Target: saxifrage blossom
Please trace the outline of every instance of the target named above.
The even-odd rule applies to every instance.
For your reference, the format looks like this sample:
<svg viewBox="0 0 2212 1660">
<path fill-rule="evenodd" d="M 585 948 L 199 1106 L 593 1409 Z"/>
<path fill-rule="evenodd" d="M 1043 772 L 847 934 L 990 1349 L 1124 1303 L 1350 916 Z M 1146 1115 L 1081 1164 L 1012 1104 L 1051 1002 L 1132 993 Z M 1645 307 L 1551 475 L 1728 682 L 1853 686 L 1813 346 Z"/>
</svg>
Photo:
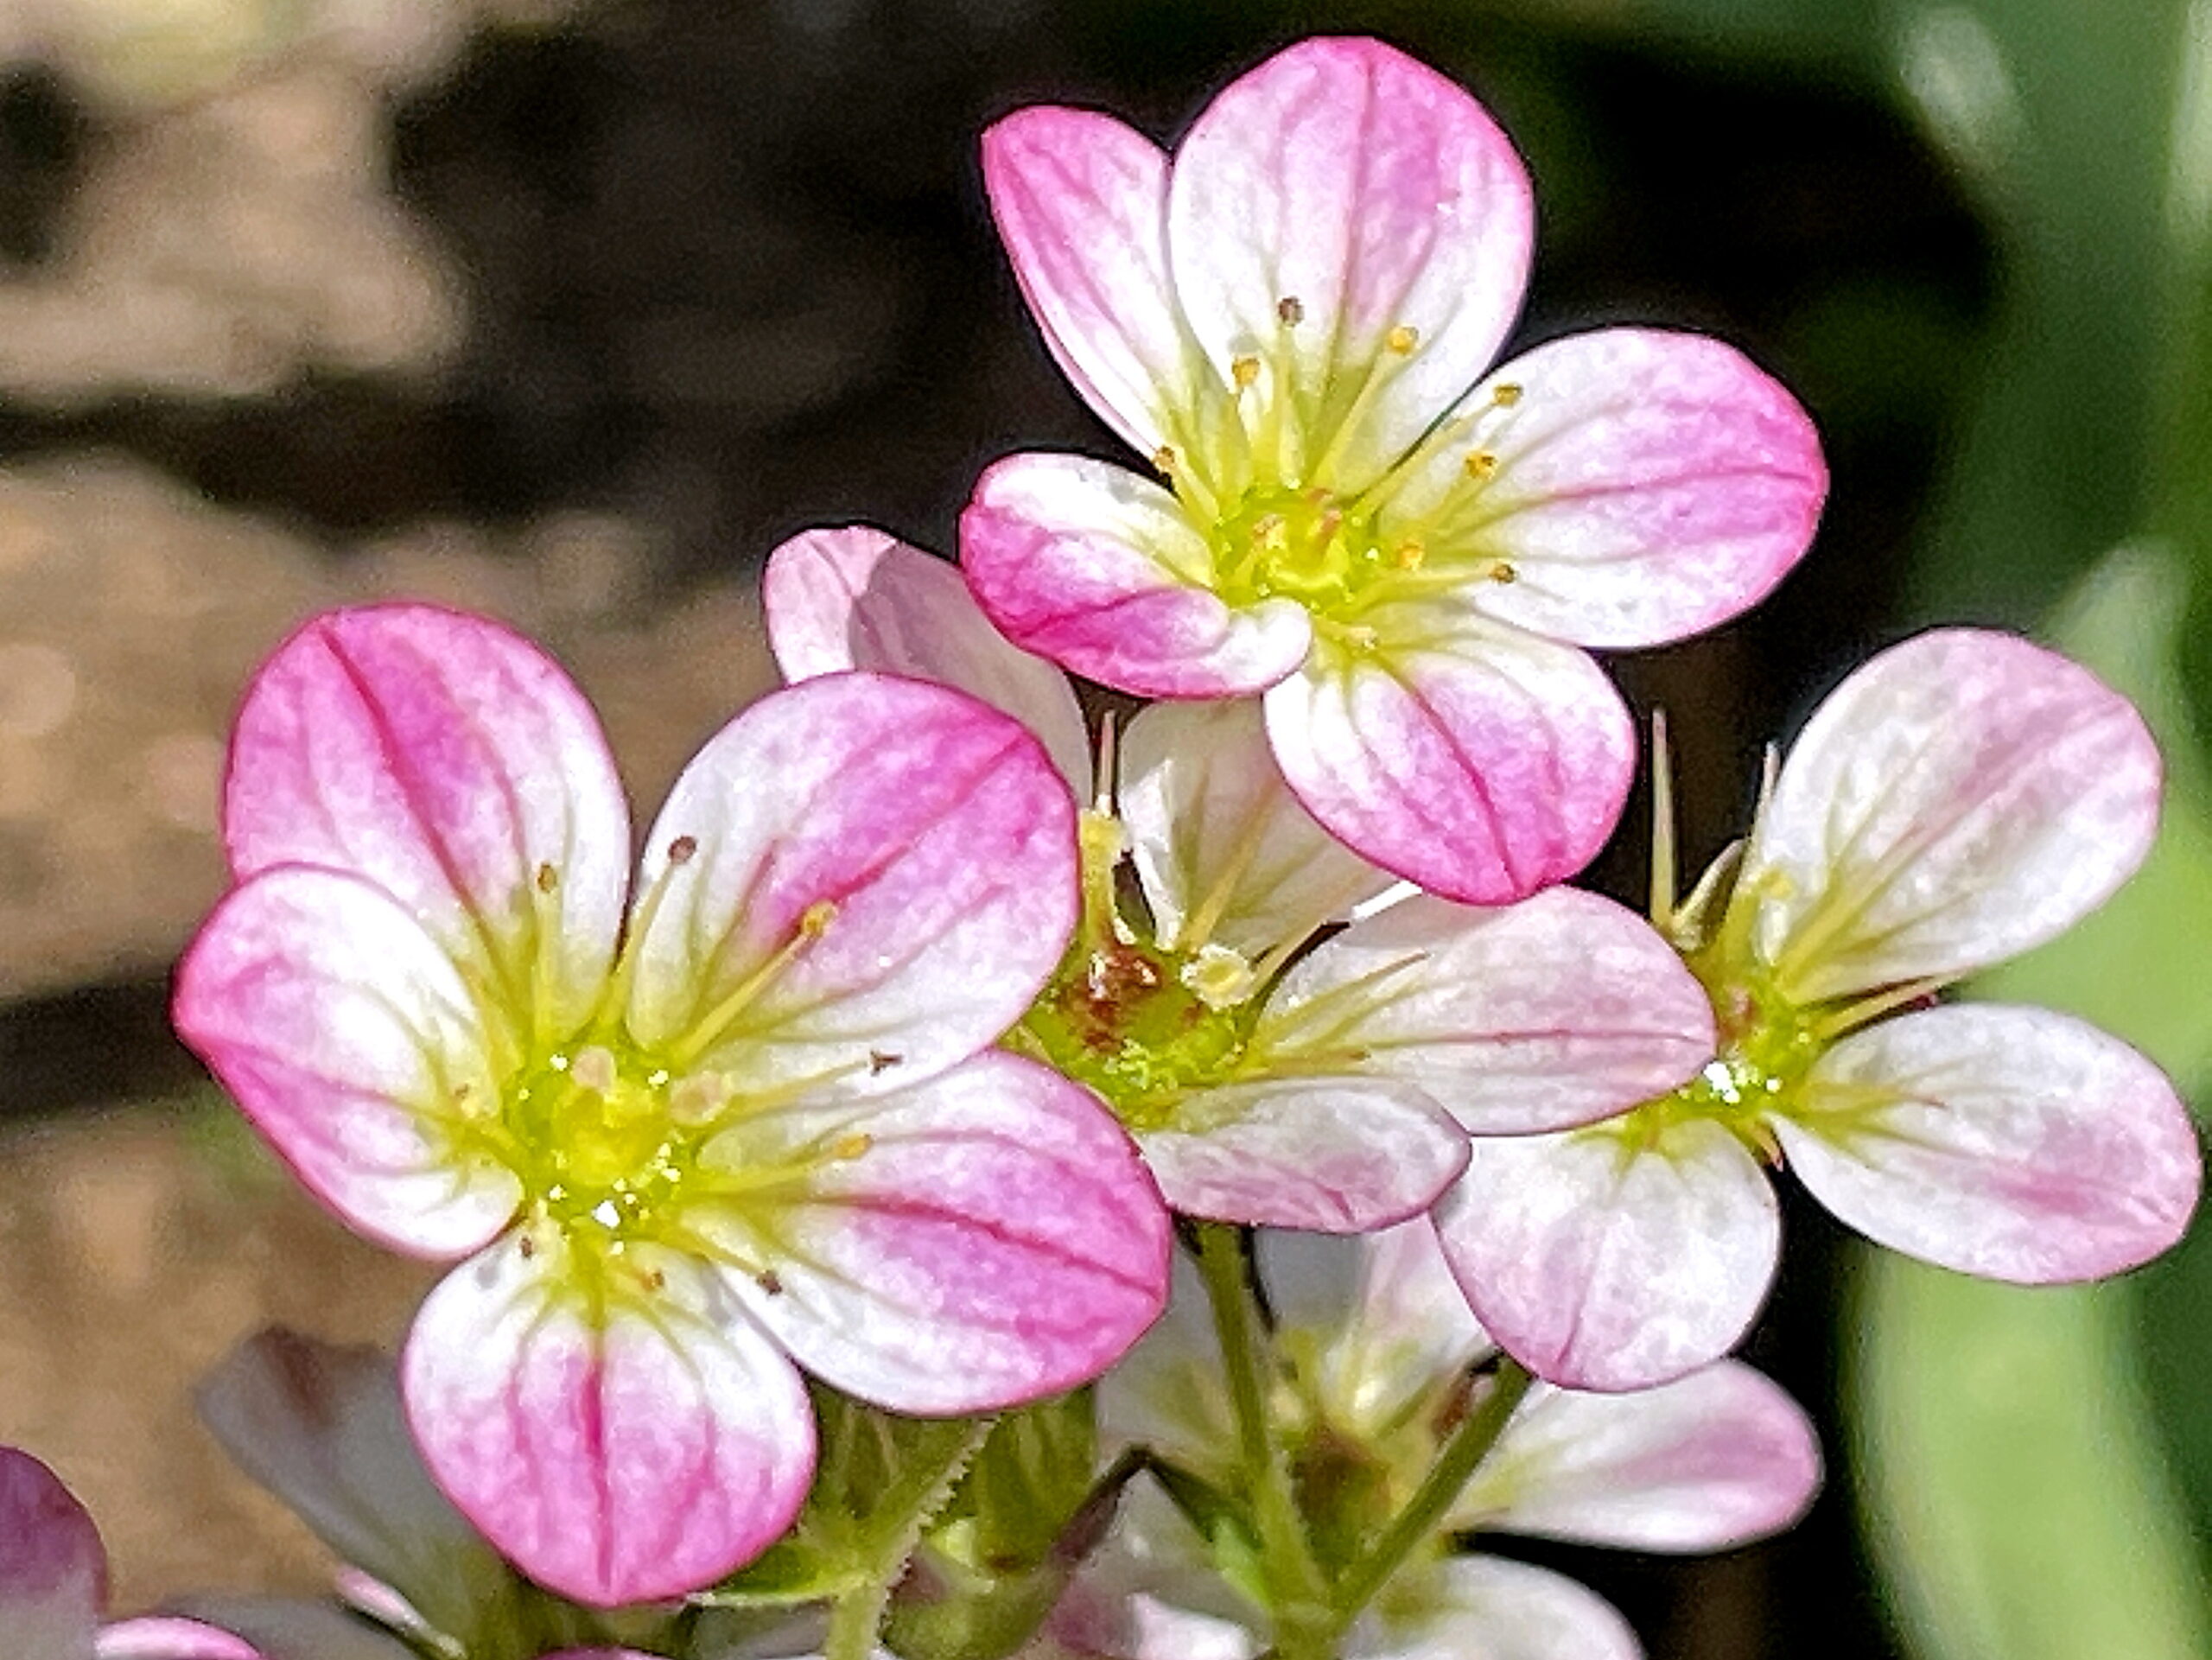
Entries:
<svg viewBox="0 0 2212 1660">
<path fill-rule="evenodd" d="M 498 625 L 426 607 L 338 612 L 307 625 L 260 671 L 237 722 L 225 804 L 226 843 L 239 885 L 211 917 L 179 970 L 176 1025 L 306 1185 L 358 1230 L 421 1256 L 462 1260 L 419 1312 L 401 1364 L 407 1414 L 435 1479 L 478 1528 L 537 1580 L 580 1600 L 607 1604 L 678 1594 L 711 1581 L 767 1546 L 795 1514 L 814 1467 L 814 1424 L 797 1364 L 853 1395 L 913 1414 L 982 1412 L 1070 1387 L 1106 1367 L 1155 1315 L 1166 1288 L 1166 1215 L 1128 1138 L 1085 1091 L 990 1045 L 1027 1007 L 1059 959 L 1076 910 L 1072 802 L 1036 743 L 1012 721 L 947 689 L 855 673 L 784 691 L 737 716 L 690 763 L 652 832 L 634 891 L 627 811 L 603 737 L 582 696 L 543 654 Z"/>
<path fill-rule="evenodd" d="M 263 1660 L 257 1650 L 239 1637 L 193 1619 L 154 1616 L 101 1625 L 107 1598 L 107 1558 L 98 1531 L 89 1515 L 56 1475 L 36 1458 L 14 1447 L 0 1446 L 0 1652 L 13 1660 Z"/>
<path fill-rule="evenodd" d="M 1816 710 L 1774 780 L 1732 877 L 1726 862 L 1674 925 L 1714 1004 L 1722 1041 L 1691 1084 L 1593 1130 L 1477 1144 L 1465 1177 L 1438 1215 L 1445 1242 L 1478 1314 L 1504 1346 L 1538 1375 L 1589 1388 L 1637 1388 L 1678 1374 L 1732 1348 L 1763 1303 L 1780 1250 L 1776 1199 L 1761 1164 L 1788 1164 L 1821 1204 L 1873 1240 L 1962 1273 L 2029 1284 L 2094 1279 L 2139 1264 L 2180 1237 L 2198 1196 L 2202 1159 L 2190 1119 L 2165 1076 L 2135 1050 L 2071 1016 L 2033 1008 L 1932 1004 L 1942 987 L 2057 936 L 2102 902 L 2141 862 L 2157 831 L 2161 767 L 2155 744 L 2131 705 L 2081 667 L 2016 637 L 1948 629 L 1910 639 L 1862 665 Z"/>
<path fill-rule="evenodd" d="M 1370 1540 L 1425 1475 L 1442 1440 L 1487 1385 L 1478 1368 L 1492 1349 L 1446 1269 L 1433 1228 L 1425 1218 L 1354 1241 L 1262 1232 L 1255 1259 L 1275 1313 L 1276 1344 L 1288 1362 L 1271 1403 L 1302 1492 L 1323 1512 L 1307 1517 L 1315 1548 L 1326 1561 Z M 1580 1394 L 1537 1385 L 1520 1405 L 1446 1517 L 1445 1531 L 1517 1534 L 1669 1554 L 1722 1550 L 1792 1526 L 1812 1500 L 1821 1474 L 1817 1441 L 1807 1416 L 1780 1389 L 1746 1365 L 1723 1361 L 1661 1389 L 1628 1396 Z M 1539 1660 L 1630 1660 L 1641 1651 L 1620 1615 L 1585 1587 L 1547 1569 L 1495 1557 L 1446 1555 L 1440 1546 L 1409 1562 L 1349 1634 L 1344 1652 L 1360 1660 L 1444 1660 L 1503 1653 Z M 1054 1628 L 1073 1651 L 1135 1660 L 1250 1660 L 1266 1648 L 1264 1613 L 1236 1591 L 1189 1521 L 1154 1494 L 1139 1490 L 1116 1537 L 1082 1578 Z M 1170 1313 L 1101 1387 L 1102 1422 L 1110 1432 L 1217 1485 L 1234 1483 L 1232 1420 L 1205 1299 L 1192 1275 L 1179 1276 Z"/>
<path fill-rule="evenodd" d="M 1428 68 L 1371 39 L 1313 39 L 1290 48 L 1225 88 L 1172 155 L 1104 114 L 1055 106 L 1019 110 L 985 134 L 984 181 L 1017 277 L 1054 355 L 1097 414 L 1154 464 L 1165 482 L 1075 455 L 1018 454 L 986 471 L 961 522 L 961 561 L 985 611 L 1016 642 L 1099 682 L 1150 697 L 1265 696 L 1268 736 L 1291 787 L 1322 824 L 1370 859 L 1438 894 L 1485 905 L 1519 898 L 1580 870 L 1618 820 L 1633 770 L 1634 734 L 1621 698 L 1586 650 L 1651 646 L 1711 627 L 1762 598 L 1808 548 L 1827 483 L 1815 433 L 1791 397 L 1730 347 L 1694 334 L 1615 328 L 1558 340 L 1491 370 L 1520 305 L 1533 243 L 1530 184 L 1512 145 L 1474 99 Z"/>
<path fill-rule="evenodd" d="M 1315 935 L 1392 887 L 1392 878 L 1333 842 L 1284 785 L 1250 699 L 1154 705 L 1135 716 L 1121 738 L 1114 813 L 1084 814 L 1084 919 L 1071 952 L 1007 1041 L 1095 1088 L 1134 1135 L 1173 1207 L 1198 1218 L 1344 1232 L 1382 1226 L 1427 1209 L 1465 1166 L 1467 1137 L 1555 1129 L 1591 1122 L 1686 1079 L 1712 1051 L 1712 1013 L 1671 948 L 1637 916 L 1597 896 L 1559 888 L 1507 907 L 1478 910 L 1427 895 L 1400 899 L 1306 950 Z M 806 532 L 776 550 L 765 579 L 769 635 L 791 678 L 863 667 L 937 679 L 971 690 L 1026 720 L 1072 779 L 1090 770 L 1084 721 L 1064 676 L 996 635 L 945 563 L 877 531 L 856 527 Z M 1139 903 L 1124 904 L 1116 877 L 1125 851 L 1133 862 Z"/>
</svg>

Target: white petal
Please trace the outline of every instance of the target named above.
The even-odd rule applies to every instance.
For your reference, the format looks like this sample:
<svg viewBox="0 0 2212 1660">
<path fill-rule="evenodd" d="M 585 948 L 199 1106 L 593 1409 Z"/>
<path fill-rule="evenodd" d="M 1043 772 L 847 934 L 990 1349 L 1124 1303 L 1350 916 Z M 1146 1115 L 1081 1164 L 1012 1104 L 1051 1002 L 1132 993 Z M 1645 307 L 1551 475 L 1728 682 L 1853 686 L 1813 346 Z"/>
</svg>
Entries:
<svg viewBox="0 0 2212 1660">
<path fill-rule="evenodd" d="M 1559 1574 L 1517 1561 L 1476 1556 L 1452 1558 L 1424 1570 L 1402 1592 L 1407 1612 L 1396 1619 L 1370 1614 L 1356 1627 L 1345 1650 L 1347 1660 L 1642 1660 L 1642 1650 L 1622 1616 L 1592 1592 Z"/>
</svg>

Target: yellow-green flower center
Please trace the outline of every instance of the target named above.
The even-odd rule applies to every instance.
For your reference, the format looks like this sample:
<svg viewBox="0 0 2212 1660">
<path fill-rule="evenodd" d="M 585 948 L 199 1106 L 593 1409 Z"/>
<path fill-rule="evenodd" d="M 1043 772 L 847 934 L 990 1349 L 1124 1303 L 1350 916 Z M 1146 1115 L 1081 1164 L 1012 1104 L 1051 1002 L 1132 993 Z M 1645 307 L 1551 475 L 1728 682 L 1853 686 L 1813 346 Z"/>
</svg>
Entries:
<svg viewBox="0 0 2212 1660">
<path fill-rule="evenodd" d="M 1243 606 L 1276 597 L 1290 598 L 1324 614 L 1344 603 L 1379 578 L 1417 569 L 1421 560 L 1421 544 L 1412 538 L 1388 550 L 1382 544 L 1372 516 L 1325 488 L 1268 486 L 1250 489 L 1214 527 L 1211 537 L 1217 591 L 1229 604 Z"/>
<path fill-rule="evenodd" d="M 652 1234 L 671 1208 L 679 1189 L 696 1168 L 700 1126 L 684 1123 L 675 1103 L 701 1091 L 697 1081 L 676 1081 L 668 1068 L 626 1045 L 594 1042 L 552 1053 L 509 1088 L 501 1112 L 503 1152 L 537 1207 L 570 1234 L 603 1233 L 616 1239 Z"/>
</svg>

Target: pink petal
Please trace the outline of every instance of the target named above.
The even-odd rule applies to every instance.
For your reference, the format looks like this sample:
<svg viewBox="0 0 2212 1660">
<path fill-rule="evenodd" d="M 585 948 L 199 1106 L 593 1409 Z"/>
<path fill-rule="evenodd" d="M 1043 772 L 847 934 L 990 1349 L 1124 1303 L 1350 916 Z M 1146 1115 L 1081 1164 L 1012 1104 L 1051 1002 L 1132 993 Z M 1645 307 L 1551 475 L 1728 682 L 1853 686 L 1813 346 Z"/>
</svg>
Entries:
<svg viewBox="0 0 2212 1660">
<path fill-rule="evenodd" d="M 810 680 L 757 703 L 711 740 L 678 780 L 646 849 L 644 881 L 659 897 L 641 900 L 630 1030 L 642 1045 L 735 1074 L 749 1090 L 819 1078 L 853 1091 L 885 1091 L 944 1070 L 993 1041 L 1022 1014 L 1058 963 L 1072 930 L 1077 902 L 1073 807 L 1068 790 L 1033 738 L 1014 722 L 957 691 L 915 682 L 856 672 Z"/>
<path fill-rule="evenodd" d="M 435 1258 L 457 1256 L 480 1247 L 506 1224 L 522 1195 L 512 1173 L 456 1136 L 472 1117 L 497 1113 L 499 1097 L 486 1034 L 468 988 L 438 944 L 384 892 L 350 875 L 279 866 L 234 889 L 204 926 L 179 967 L 173 1016 L 177 1030 L 306 1186 L 352 1225 L 395 1249 Z"/>
<path fill-rule="evenodd" d="M 1593 1395 L 1537 1387 L 1453 1508 L 1452 1524 L 1648 1551 L 1698 1553 L 1726 1549 L 1789 1528 L 1802 1517 L 1820 1486 L 1821 1466 L 1816 1432 L 1802 1409 L 1778 1386 L 1740 1362 L 1720 1361 L 1658 1388 L 1626 1395 Z"/>
<path fill-rule="evenodd" d="M 336 1601 L 245 1594 L 191 1597 L 191 1612 L 251 1645 L 242 1660 L 418 1660 L 422 1652 Z M 103 1644 L 120 1628 L 110 1625 L 102 1634 Z M 99 1660 L 113 1660 L 112 1651 L 103 1646 Z M 513 1606 L 511 1601 L 497 1606 L 503 1615 Z"/>
<path fill-rule="evenodd" d="M 433 1475 L 487 1537 L 531 1578 L 563 1595 L 598 1606 L 677 1597 L 710 1583 L 759 1555 L 788 1527 L 810 1482 L 816 1453 L 812 1415 L 797 1371 L 726 1296 L 714 1271 L 687 1257 L 645 1246 L 616 1260 L 571 1261 L 560 1235 L 543 1232 L 531 1249 L 512 1236 L 457 1269 L 430 1293 L 417 1316 L 401 1362 L 408 1416 Z"/>
<path fill-rule="evenodd" d="M 1633 726 L 1616 690 L 1585 653 L 1487 620 L 1465 605 L 1398 603 L 1368 614 L 1376 636 L 1371 647 L 1318 650 L 1303 670 L 1268 693 L 1265 718 L 1274 754 L 1293 791 L 1330 831 L 1370 860 L 1442 896 L 1471 904 L 1506 904 L 1576 874 L 1608 839 L 1624 803 L 1636 754 Z"/>
<path fill-rule="evenodd" d="M 2072 1017 L 2042 1009 L 1962 1005 L 1916 1012 L 1849 1036 L 1816 1062 L 1793 1113 L 1774 1124 L 1792 1167 L 1813 1194 L 1844 1221 L 1882 1243 L 1964 1273 L 2018 1282 L 2050 1283 L 2098 1278 L 2136 1266 L 2174 1244 L 2188 1225 L 2202 1181 L 2202 1154 L 2191 1121 L 2164 1074 L 2130 1046 Z"/>
<path fill-rule="evenodd" d="M 56 1660 L 90 1660 L 95 1627 L 107 1594 L 105 1554 L 92 1520 L 60 1481 L 41 1461 L 16 1447 L 0 1446 L 0 1653 Z"/>
<path fill-rule="evenodd" d="M 1141 711 L 1127 727 L 1121 746 L 1119 808 L 1160 943 L 1187 951 L 1205 942 L 1217 943 L 1255 959 L 1274 947 L 1292 944 L 1392 885 L 1392 876 L 1360 859 L 1327 834 L 1289 792 L 1270 753 L 1258 703 L 1239 698 L 1205 703 L 1155 704 Z M 1204 941 L 1185 931 L 1193 922 L 1204 922 Z"/>
<path fill-rule="evenodd" d="M 225 836 L 233 868 L 241 879 L 282 863 L 319 865 L 354 874 L 389 892 L 456 958 L 486 976 L 496 1003 L 528 1024 L 537 995 L 548 1004 L 539 1025 L 564 1035 L 585 1019 L 599 995 L 620 922 L 631 855 L 626 808 L 605 741 L 589 706 L 557 665 L 520 636 L 484 620 L 420 605 L 388 605 L 329 614 L 308 624 L 273 655 L 254 681 L 235 728 L 225 805 Z"/>
<path fill-rule="evenodd" d="M 99 1660 L 264 1660 L 261 1651 L 241 1638 L 193 1619 L 166 1617 L 148 1617 L 111 1625 L 99 1631 L 92 1650 Z M 395 1647 L 392 1651 L 396 1658 L 404 1652 Z M 10 1652 L 39 1653 L 35 1650 Z"/>
<path fill-rule="evenodd" d="M 809 531 L 783 544 L 771 555 L 763 578 L 764 607 L 772 646 L 785 678 L 793 682 L 856 668 L 936 682 L 968 693 L 1020 721 L 1044 744 L 1078 800 L 1088 799 L 1093 785 L 1089 731 L 1072 689 L 1059 670 L 1008 643 L 983 616 L 954 566 L 877 530 L 850 526 Z"/>
<path fill-rule="evenodd" d="M 1136 1138 L 1169 1205 L 1179 1213 L 1217 1220 L 1336 1233 L 1359 1233 L 1401 1221 L 1427 1208 L 1457 1176 L 1466 1161 L 1465 1135 L 1444 1111 L 1418 1090 L 1391 1080 L 1284 1072 L 1193 1092 L 1177 1108 L 1177 1129 L 1138 1130 Z"/>
<path fill-rule="evenodd" d="M 1812 423 L 1789 393 L 1730 347 L 1699 335 L 1620 328 L 1577 335 L 1548 344 L 1500 367 L 1423 447 L 1423 457 L 1393 491 L 1387 509 L 1393 526 L 1419 530 L 1432 557 L 1511 565 L 1516 580 L 1477 587 L 1483 610 L 1537 634 L 1601 649 L 1649 646 L 1684 638 L 1735 615 L 1766 595 L 1808 550 L 1826 491 L 1827 473 Z M 1478 486 L 1468 478 L 1471 457 L 1495 470 Z"/>
<path fill-rule="evenodd" d="M 511 1592 L 507 1568 L 433 1484 L 406 1426 L 393 1361 L 375 1349 L 337 1346 L 272 1326 L 244 1341 L 197 1387 L 196 1400 L 200 1418 L 238 1467 L 282 1499 L 340 1559 L 399 1597 L 430 1627 L 466 1641 L 478 1622 Z"/>
<path fill-rule="evenodd" d="M 1379 477 L 1490 364 L 1518 308 L 1530 255 L 1534 214 L 1527 173 L 1503 133 L 1466 92 L 1416 61 L 1372 39 L 1313 39 L 1291 47 L 1224 89 L 1201 116 L 1175 155 L 1168 195 L 1169 256 L 1178 296 L 1194 333 L 1218 372 L 1243 353 L 1257 354 L 1279 377 L 1268 391 L 1292 404 L 1291 430 L 1308 442 L 1284 468 L 1313 483 L 1358 491 Z M 1394 329 L 1410 330 L 1403 353 L 1386 344 Z"/>
<path fill-rule="evenodd" d="M 1738 890 L 1758 902 L 1757 940 L 1763 957 L 1777 966 L 1783 995 L 1801 1004 L 1929 976 L 1957 976 L 2053 938 L 2104 901 L 2141 862 L 2157 830 L 2161 767 L 2156 746 L 2131 704 L 2075 664 L 2017 638 L 1969 629 L 1927 633 L 1885 652 L 1859 669 L 1817 709 L 1790 753 L 1755 834 Z"/>
<path fill-rule="evenodd" d="M 1630 1119 L 1623 1130 L 1606 1129 L 1523 1138 L 1477 1138 L 1467 1172 L 1436 1213 L 1444 1249 L 1478 1318 L 1502 1347 L 1540 1377 L 1565 1387 L 1611 1391 L 1643 1389 L 1669 1381 L 1725 1354 L 1742 1337 L 1763 1302 L 1779 1255 L 1779 1217 L 1771 1186 L 1748 1152 L 1722 1127 L 1694 1120 L 1658 1130 L 1647 1148 L 1626 1139 L 1646 1128 Z"/>
<path fill-rule="evenodd" d="M 1123 690 L 1154 697 L 1217 697 L 1256 693 L 1280 680 L 1305 659 L 1313 633 L 1305 608 L 1288 599 L 1268 599 L 1248 608 L 1230 607 L 1212 593 L 1213 551 L 1166 489 L 1123 469 L 1079 456 L 1028 453 L 1007 457 L 985 471 L 960 522 L 961 561 L 976 598 L 994 623 L 1017 644 L 1077 673 Z"/>
<path fill-rule="evenodd" d="M 1268 1000 L 1251 1041 L 1260 1064 L 1307 1070 L 1333 1066 L 1410 1083 L 1427 1091 L 1478 1136 L 1563 1129 L 1624 1111 L 1688 1081 L 1714 1053 L 1711 1002 L 1676 954 L 1641 919 L 1611 901 L 1573 889 L 1553 888 L 1509 907 L 1479 910 L 1421 895 L 1358 920 L 1294 966 Z"/>
<path fill-rule="evenodd" d="M 1411 1612 L 1395 1620 L 1371 1614 L 1356 1627 L 1345 1649 L 1346 1660 L 1642 1660 L 1643 1651 L 1627 1624 L 1611 1606 L 1585 1587 L 1548 1569 L 1492 1557 L 1452 1557 L 1421 1570 L 1404 1600 Z"/>
<path fill-rule="evenodd" d="M 1123 438 L 1147 456 L 1168 443 L 1197 461 L 1205 453 L 1198 435 L 1229 415 L 1219 371 L 1209 367 L 1177 313 L 1166 262 L 1166 159 L 1156 144 L 1102 113 L 1039 105 L 1016 111 L 988 129 L 981 143 L 984 186 L 1017 280 L 1055 359 L 1093 410 Z"/>
<path fill-rule="evenodd" d="M 1160 1313 L 1166 1296 L 1171 1231 L 1156 1190 L 1121 1128 L 1090 1093 L 1039 1065 L 994 1051 L 912 1089 L 869 1103 L 757 1115 L 716 1139 L 703 1155 L 709 1167 L 738 1169 L 790 1162 L 807 1149 L 844 1142 L 853 1150 L 818 1163 L 803 1193 L 747 1197 L 746 1213 L 701 1214 L 692 1223 L 736 1256 L 773 1270 L 764 1285 L 734 1275 L 732 1283 L 752 1313 L 809 1370 L 840 1389 L 895 1411 L 937 1415 L 992 1411 L 1089 1382 L 1119 1358 Z"/>
</svg>

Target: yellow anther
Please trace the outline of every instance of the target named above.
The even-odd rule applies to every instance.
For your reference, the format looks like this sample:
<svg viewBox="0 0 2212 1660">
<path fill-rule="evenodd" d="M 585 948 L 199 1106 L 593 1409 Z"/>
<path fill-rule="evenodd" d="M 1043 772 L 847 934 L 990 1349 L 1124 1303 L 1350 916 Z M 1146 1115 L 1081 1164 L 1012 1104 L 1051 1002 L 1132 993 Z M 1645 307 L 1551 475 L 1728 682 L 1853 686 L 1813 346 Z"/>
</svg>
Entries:
<svg viewBox="0 0 2212 1660">
<path fill-rule="evenodd" d="M 1305 313 L 1302 302 L 1294 296 L 1284 296 L 1277 301 L 1276 312 L 1279 319 L 1285 326 L 1294 327 L 1303 321 Z"/>
<path fill-rule="evenodd" d="M 1426 551 L 1424 543 L 1418 537 L 1408 537 L 1399 544 L 1393 556 L 1395 565 L 1400 569 L 1409 572 L 1419 569 L 1424 562 Z"/>
<path fill-rule="evenodd" d="M 1518 580 L 1517 568 L 1509 561 L 1499 560 L 1492 563 L 1486 573 L 1489 580 L 1502 584 L 1511 584 Z"/>
<path fill-rule="evenodd" d="M 1249 388 L 1257 381 L 1261 370 L 1261 360 L 1254 355 L 1241 355 L 1233 359 L 1230 367 L 1233 379 L 1239 389 Z"/>
<path fill-rule="evenodd" d="M 1523 394 L 1523 388 L 1517 383 L 1499 383 L 1493 390 L 1492 396 L 1493 402 L 1501 408 L 1511 408 L 1518 404 Z"/>
<path fill-rule="evenodd" d="M 828 1153 L 831 1158 L 844 1161 L 857 1160 L 868 1153 L 873 1146 L 873 1138 L 864 1132 L 852 1131 L 840 1135 L 832 1142 Z"/>
<path fill-rule="evenodd" d="M 798 935 L 804 939 L 818 939 L 826 932 L 837 915 L 837 905 L 828 900 L 819 900 L 809 905 L 799 919 Z"/>
<path fill-rule="evenodd" d="M 1468 476 L 1478 480 L 1486 480 L 1496 475 L 1499 464 L 1498 458 L 1494 453 L 1485 450 L 1475 450 L 1465 458 L 1464 467 Z"/>
<path fill-rule="evenodd" d="M 1151 459 L 1154 468 L 1163 474 L 1172 476 L 1177 468 L 1179 460 L 1177 451 L 1172 446 L 1161 445 L 1153 454 Z"/>
<path fill-rule="evenodd" d="M 1419 333 L 1414 327 L 1402 323 L 1393 327 L 1385 336 L 1385 343 L 1389 350 L 1400 356 L 1409 355 L 1419 343 Z"/>
<path fill-rule="evenodd" d="M 541 862 L 536 868 L 534 879 L 536 887 L 540 893 L 550 894 L 555 892 L 558 885 L 558 873 L 550 863 Z"/>
<path fill-rule="evenodd" d="M 1254 520 L 1250 528 L 1250 537 L 1255 546 L 1272 553 L 1281 553 L 1289 547 L 1289 534 L 1286 520 L 1281 514 L 1268 513 Z"/>
</svg>

